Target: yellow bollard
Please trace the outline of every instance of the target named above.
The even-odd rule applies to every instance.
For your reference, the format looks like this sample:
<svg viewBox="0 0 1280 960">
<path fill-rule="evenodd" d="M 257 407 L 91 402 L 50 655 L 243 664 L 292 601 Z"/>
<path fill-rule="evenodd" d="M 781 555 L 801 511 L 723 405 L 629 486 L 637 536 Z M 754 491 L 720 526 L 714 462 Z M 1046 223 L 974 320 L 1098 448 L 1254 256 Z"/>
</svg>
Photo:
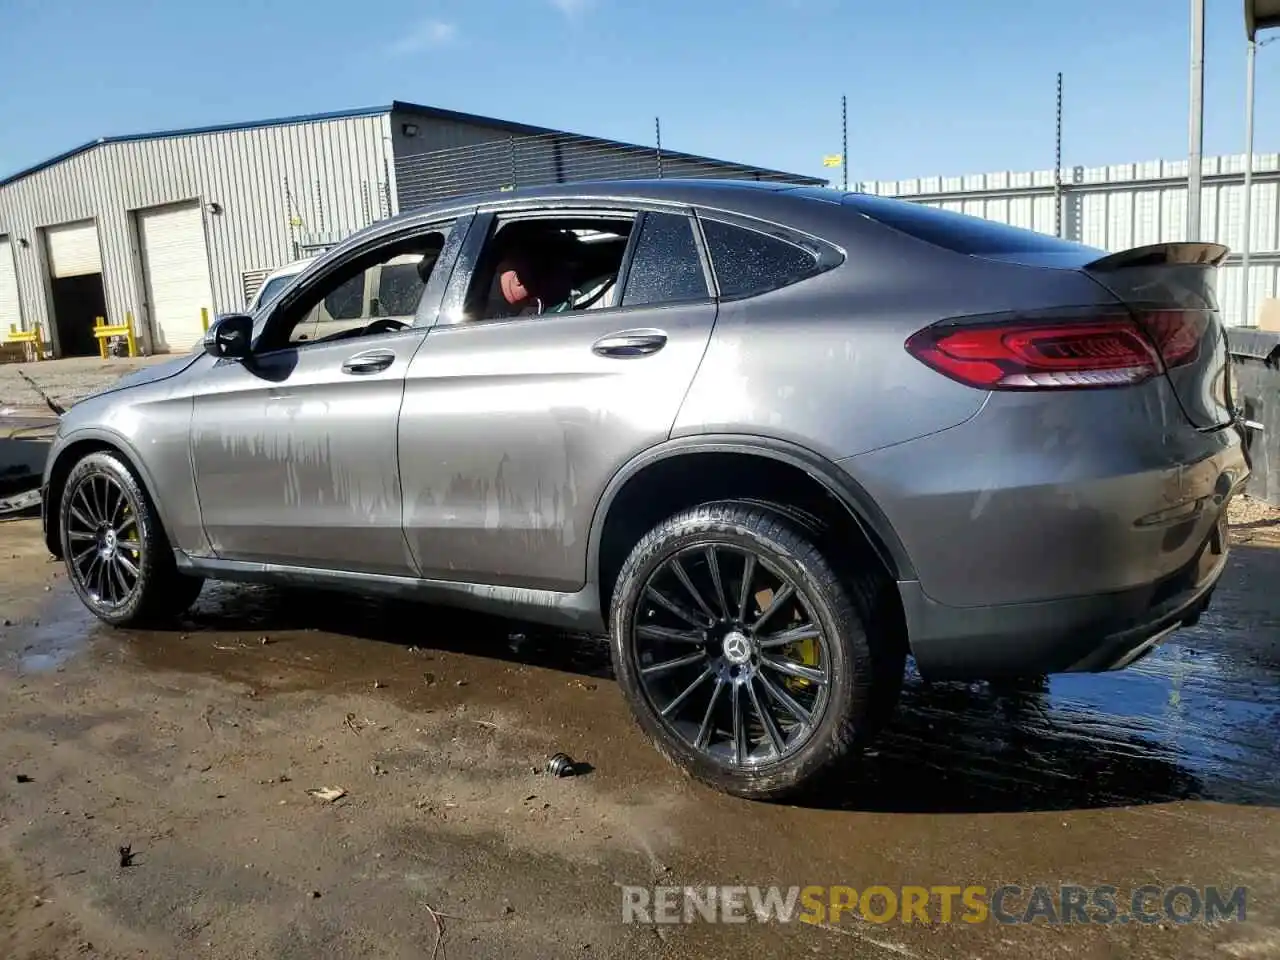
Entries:
<svg viewBox="0 0 1280 960">
<path fill-rule="evenodd" d="M 98 341 L 100 350 L 100 357 L 104 360 L 108 359 L 107 340 L 107 336 L 103 332 L 106 328 L 105 318 L 100 316 L 95 318 L 94 335 Z"/>
<path fill-rule="evenodd" d="M 201 319 L 203 331 L 207 333 L 209 326 L 208 307 L 201 307 Z"/>
<path fill-rule="evenodd" d="M 134 357 L 138 356 L 132 312 L 127 312 L 125 324 L 107 325 L 103 317 L 97 317 L 94 327 L 93 335 L 99 341 L 100 357 L 104 360 L 108 359 L 108 351 L 107 342 L 111 337 L 121 336 L 125 337 L 129 356 Z"/>
</svg>

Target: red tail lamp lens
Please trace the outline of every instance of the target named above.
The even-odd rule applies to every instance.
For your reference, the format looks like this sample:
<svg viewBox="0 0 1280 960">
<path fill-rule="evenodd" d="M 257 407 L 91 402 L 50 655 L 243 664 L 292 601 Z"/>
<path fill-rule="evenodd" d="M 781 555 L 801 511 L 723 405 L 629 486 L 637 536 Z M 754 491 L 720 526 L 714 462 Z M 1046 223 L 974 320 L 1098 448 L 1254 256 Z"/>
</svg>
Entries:
<svg viewBox="0 0 1280 960">
<path fill-rule="evenodd" d="M 965 327 L 952 325 L 929 327 L 912 336 L 905 345 L 909 352 L 927 365 L 964 384 L 983 389 L 1021 390 L 1108 387 L 1139 383 L 1161 373 L 1161 359 L 1151 342 L 1128 317 L 1064 322 L 1016 323 Z"/>
</svg>

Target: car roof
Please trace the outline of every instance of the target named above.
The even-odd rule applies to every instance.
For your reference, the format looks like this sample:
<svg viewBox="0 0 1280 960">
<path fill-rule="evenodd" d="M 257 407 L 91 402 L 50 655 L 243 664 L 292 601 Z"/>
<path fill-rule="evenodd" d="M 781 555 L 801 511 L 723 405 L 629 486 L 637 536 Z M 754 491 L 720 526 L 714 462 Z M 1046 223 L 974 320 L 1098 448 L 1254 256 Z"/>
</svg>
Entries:
<svg viewBox="0 0 1280 960">
<path fill-rule="evenodd" d="M 716 179 L 672 178 L 655 179 L 580 181 L 568 183 L 471 194 L 443 199 L 384 220 L 367 230 L 429 220 L 454 211 L 460 212 L 478 207 L 512 205 L 539 200 L 580 200 L 584 202 L 617 201 L 643 201 L 706 205 L 745 212 L 766 196 L 788 195 L 840 204 L 843 194 L 838 190 L 768 181 Z"/>
</svg>

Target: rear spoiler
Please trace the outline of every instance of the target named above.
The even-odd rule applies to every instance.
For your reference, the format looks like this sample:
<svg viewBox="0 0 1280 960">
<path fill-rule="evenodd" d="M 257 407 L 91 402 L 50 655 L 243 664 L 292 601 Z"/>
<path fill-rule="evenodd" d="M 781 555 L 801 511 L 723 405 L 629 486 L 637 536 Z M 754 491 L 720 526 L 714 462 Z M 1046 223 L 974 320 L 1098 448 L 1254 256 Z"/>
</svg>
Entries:
<svg viewBox="0 0 1280 960">
<path fill-rule="evenodd" d="M 1229 253 L 1229 248 L 1223 244 L 1196 242 L 1171 242 L 1138 247 L 1107 255 L 1085 265 L 1082 269 L 1091 273 L 1106 273 L 1128 268 L 1183 265 L 1202 265 L 1216 267 L 1220 265 Z"/>
</svg>

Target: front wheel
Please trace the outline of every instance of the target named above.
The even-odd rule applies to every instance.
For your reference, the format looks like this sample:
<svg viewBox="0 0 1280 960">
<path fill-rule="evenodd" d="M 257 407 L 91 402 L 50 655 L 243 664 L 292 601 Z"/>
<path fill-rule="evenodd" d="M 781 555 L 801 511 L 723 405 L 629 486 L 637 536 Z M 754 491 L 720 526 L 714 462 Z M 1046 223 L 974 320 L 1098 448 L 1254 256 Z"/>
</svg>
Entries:
<svg viewBox="0 0 1280 960">
<path fill-rule="evenodd" d="M 842 579 L 806 530 L 766 506 L 727 502 L 702 505 L 670 518 L 642 539 L 624 565 L 614 593 L 610 617 L 614 670 L 638 722 L 660 751 L 695 778 L 731 794 L 758 799 L 780 799 L 809 786 L 836 767 L 876 725 L 886 695 L 896 691 L 904 661 L 890 649 L 872 651 L 871 633 L 876 581 L 870 575 L 850 574 Z"/>
<path fill-rule="evenodd" d="M 128 466 L 109 452 L 94 452 L 77 462 L 68 475 L 60 505 L 60 531 L 63 554 L 71 584 L 84 604 L 103 621 L 118 626 L 144 625 L 182 613 L 195 601 L 204 580 L 181 574 L 175 566 L 172 550 L 148 495 Z"/>
</svg>

